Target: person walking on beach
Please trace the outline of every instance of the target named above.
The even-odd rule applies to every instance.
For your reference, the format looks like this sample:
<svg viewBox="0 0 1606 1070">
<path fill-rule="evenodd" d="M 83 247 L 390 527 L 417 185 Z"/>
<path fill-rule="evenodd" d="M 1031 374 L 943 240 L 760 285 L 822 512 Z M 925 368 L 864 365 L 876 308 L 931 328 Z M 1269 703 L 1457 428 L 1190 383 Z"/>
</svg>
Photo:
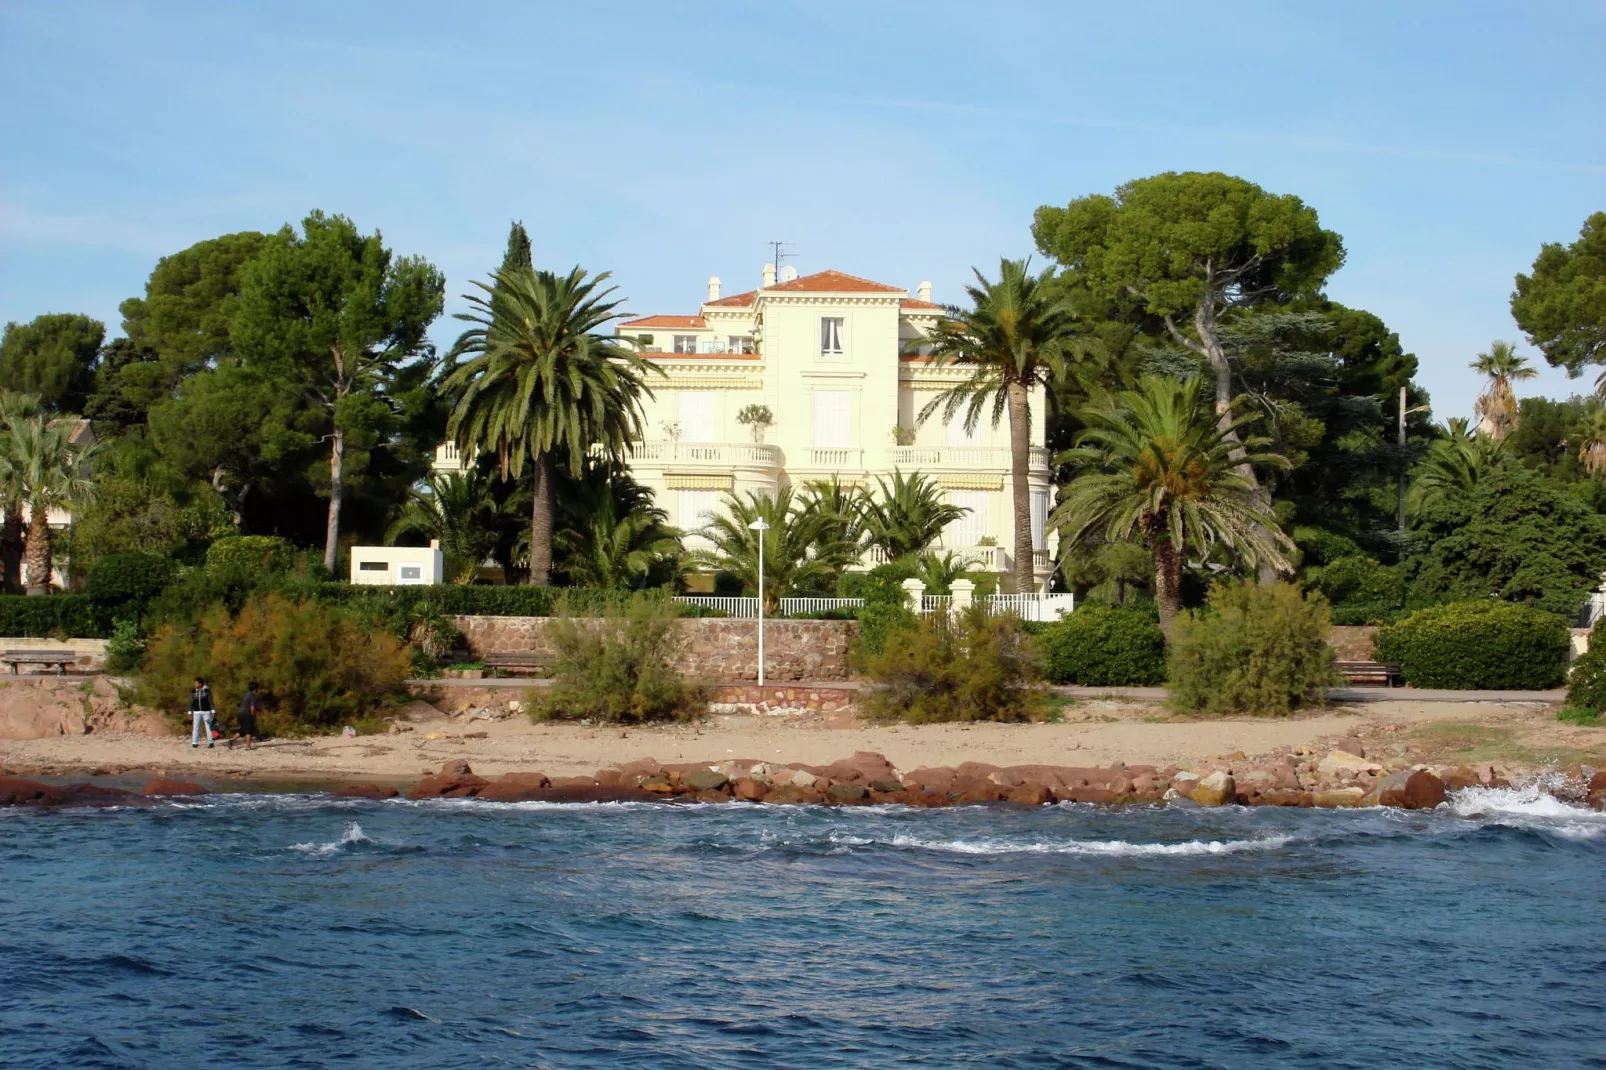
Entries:
<svg viewBox="0 0 1606 1070">
<path fill-rule="evenodd" d="M 237 732 L 229 742 L 231 749 L 235 741 L 243 739 L 247 750 L 253 749 L 254 740 L 257 734 L 256 715 L 260 707 L 260 700 L 257 691 L 258 685 L 255 681 L 248 683 L 248 690 L 241 698 L 237 713 Z"/>
<path fill-rule="evenodd" d="M 198 677 L 194 679 L 189 708 L 192 718 L 192 748 L 196 747 L 203 730 L 205 734 L 208 748 L 213 747 L 212 728 L 215 714 L 211 692 L 204 678 Z"/>
</svg>

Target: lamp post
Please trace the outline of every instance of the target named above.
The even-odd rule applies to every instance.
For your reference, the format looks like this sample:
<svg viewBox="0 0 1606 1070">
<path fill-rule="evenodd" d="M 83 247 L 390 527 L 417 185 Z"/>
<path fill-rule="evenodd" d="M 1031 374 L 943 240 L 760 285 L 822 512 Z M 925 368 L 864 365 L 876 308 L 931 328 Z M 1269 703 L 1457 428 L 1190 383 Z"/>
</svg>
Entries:
<svg viewBox="0 0 1606 1070">
<path fill-rule="evenodd" d="M 758 533 L 758 557 L 757 562 L 758 584 L 757 628 L 758 642 L 758 658 L 757 681 L 759 686 L 763 687 L 765 683 L 764 604 L 764 579 L 765 567 L 764 544 L 764 532 L 769 529 L 768 523 L 761 517 L 747 526 Z"/>
</svg>

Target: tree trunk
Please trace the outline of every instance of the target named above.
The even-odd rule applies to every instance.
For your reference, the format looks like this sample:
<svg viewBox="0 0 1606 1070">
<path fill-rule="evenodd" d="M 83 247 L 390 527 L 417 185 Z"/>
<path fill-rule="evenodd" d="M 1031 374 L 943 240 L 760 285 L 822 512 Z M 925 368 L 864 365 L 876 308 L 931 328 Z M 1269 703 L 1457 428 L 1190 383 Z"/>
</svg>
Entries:
<svg viewBox="0 0 1606 1070">
<path fill-rule="evenodd" d="M 1029 476 L 1029 458 L 1030 415 L 1028 387 L 1023 383 L 1014 380 L 1007 385 L 1007 399 L 1010 430 L 1012 481 L 1012 503 L 1015 557 L 1014 581 L 1017 593 L 1032 593 L 1035 589 L 1035 559 L 1031 528 Z"/>
<path fill-rule="evenodd" d="M 12 501 L 5 505 L 3 524 L 0 524 L 0 560 L 3 564 L 3 588 L 5 593 L 19 593 L 23 590 L 21 577 L 25 542 L 25 529 L 20 502 Z"/>
<path fill-rule="evenodd" d="M 526 581 L 530 586 L 549 586 L 552 557 L 553 502 L 552 493 L 552 472 L 549 458 L 545 454 L 535 457 L 530 537 L 529 573 Z"/>
<path fill-rule="evenodd" d="M 1172 623 L 1180 613 L 1181 605 L 1180 579 L 1181 569 L 1181 555 L 1162 532 L 1158 537 L 1151 537 L 1151 550 L 1155 572 L 1155 595 L 1161 628 L 1169 635 Z"/>
<path fill-rule="evenodd" d="M 245 483 L 235 492 L 228 491 L 225 477 L 228 471 L 220 466 L 213 470 L 211 484 L 230 510 L 233 523 L 237 529 L 243 527 L 243 506 L 250 489 L 250 483 Z"/>
<path fill-rule="evenodd" d="M 26 533 L 27 595 L 46 595 L 50 592 L 52 564 L 49 536 L 48 509 L 36 507 L 30 510 L 30 517 Z"/>
<path fill-rule="evenodd" d="M 330 469 L 330 500 L 328 510 L 324 567 L 332 576 L 336 567 L 340 528 L 340 518 L 344 489 L 344 461 L 346 445 L 343 429 L 336 425 L 332 434 Z"/>
</svg>

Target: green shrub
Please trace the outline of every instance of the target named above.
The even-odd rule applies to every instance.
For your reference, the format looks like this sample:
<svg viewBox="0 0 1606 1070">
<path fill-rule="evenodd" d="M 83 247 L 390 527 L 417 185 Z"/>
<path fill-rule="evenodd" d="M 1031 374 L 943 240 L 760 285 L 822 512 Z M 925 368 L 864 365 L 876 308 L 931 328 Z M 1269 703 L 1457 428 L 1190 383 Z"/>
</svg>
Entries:
<svg viewBox="0 0 1606 1070">
<path fill-rule="evenodd" d="M 1563 722 L 1586 727 L 1600 727 L 1603 723 L 1599 712 L 1568 705 L 1557 712 L 1557 720 Z"/>
<path fill-rule="evenodd" d="M 1395 605 L 1376 603 L 1361 603 L 1350 602 L 1336 604 L 1331 607 L 1332 620 L 1335 625 L 1346 626 L 1376 626 L 1392 624 L 1408 615 L 1410 611 Z"/>
<path fill-rule="evenodd" d="M 85 593 L 117 618 L 128 618 L 137 624 L 149 606 L 178 576 L 178 567 L 174 561 L 160 555 L 136 552 L 110 555 L 102 558 L 91 567 L 86 578 Z"/>
<path fill-rule="evenodd" d="M 1606 710 L 1606 621 L 1595 625 L 1590 634 L 1588 650 L 1572 662 L 1567 678 L 1567 706 L 1572 709 L 1598 714 Z"/>
<path fill-rule="evenodd" d="M 206 566 L 209 570 L 240 570 L 261 575 L 272 575 L 290 571 L 296 563 L 297 551 L 287 540 L 274 536 L 251 536 L 233 535 L 220 538 L 213 542 L 207 551 Z"/>
<path fill-rule="evenodd" d="M 1571 632 L 1565 619 L 1535 607 L 1493 600 L 1449 604 L 1422 609 L 1377 632 L 1374 642 L 1376 660 L 1400 664 L 1401 674 L 1409 685 L 1426 688 L 1539 690 L 1555 687 L 1564 679 Z"/>
<path fill-rule="evenodd" d="M 941 614 L 925 615 L 915 628 L 894 630 L 887 635 L 883 653 L 865 660 L 864 673 L 871 685 L 863 694 L 864 705 L 871 715 L 915 723 L 946 721 L 1024 721 L 1038 694 L 1036 687 L 1040 669 L 1034 645 L 1012 618 L 989 616 L 981 606 L 973 606 L 951 619 Z"/>
<path fill-rule="evenodd" d="M 610 723 L 691 719 L 707 705 L 704 688 L 682 677 L 674 666 L 684 648 L 672 602 L 638 594 L 622 604 L 616 601 L 594 617 L 571 616 L 565 601 L 560 608 L 565 611 L 548 622 L 547 632 L 558 657 L 552 668 L 554 682 L 532 707 L 532 719 L 590 719 Z"/>
<path fill-rule="evenodd" d="M 1036 628 L 1036 640 L 1042 656 L 1045 678 L 1052 683 L 1097 686 L 1146 686 L 1162 683 L 1166 675 L 1165 638 L 1157 623 L 1144 613 L 1098 605 L 1084 605 L 1060 621 Z"/>
<path fill-rule="evenodd" d="M 1328 604 L 1319 593 L 1305 594 L 1288 582 L 1262 586 L 1251 583 L 1236 582 L 1213 585 L 1205 608 L 1184 613 L 1173 625 L 1168 665 L 1173 707 L 1182 713 L 1283 715 L 1303 707 L 1325 705 L 1327 689 L 1338 682 L 1333 648 L 1326 642 L 1331 625 Z"/>
<path fill-rule="evenodd" d="M 108 638 L 112 633 L 113 617 L 110 608 L 86 595 L 62 593 L 43 596 L 0 595 L 0 636 L 18 638 Z"/>
<path fill-rule="evenodd" d="M 134 671 L 142 664 L 147 648 L 147 643 L 140 629 L 138 622 L 132 619 L 125 618 L 115 621 L 111 636 L 107 639 L 105 667 L 108 672 L 123 673 Z"/>
<path fill-rule="evenodd" d="M 190 623 L 162 623 L 150 641 L 137 688 L 138 701 L 176 714 L 186 708 L 191 680 L 198 675 L 209 680 L 218 709 L 227 722 L 250 680 L 260 683 L 266 708 L 261 725 L 274 734 L 301 734 L 333 730 L 347 724 L 371 728 L 396 699 L 411 668 L 408 650 L 391 635 L 370 628 L 352 611 L 311 602 L 295 603 L 275 594 L 249 600 L 237 613 L 215 603 Z"/>
<path fill-rule="evenodd" d="M 1306 570 L 1305 581 L 1308 588 L 1322 593 L 1330 603 L 1352 602 L 1399 606 L 1405 593 L 1399 568 L 1383 565 L 1369 556 L 1356 554 L 1340 558 L 1325 565 Z"/>
</svg>

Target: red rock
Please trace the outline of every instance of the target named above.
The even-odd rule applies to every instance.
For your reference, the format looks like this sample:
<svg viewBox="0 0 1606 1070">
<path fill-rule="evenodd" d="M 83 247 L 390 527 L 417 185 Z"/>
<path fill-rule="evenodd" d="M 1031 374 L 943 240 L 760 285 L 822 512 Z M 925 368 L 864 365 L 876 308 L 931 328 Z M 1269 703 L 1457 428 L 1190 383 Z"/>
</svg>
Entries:
<svg viewBox="0 0 1606 1070">
<path fill-rule="evenodd" d="M 601 786 L 595 778 L 587 776 L 570 776 L 568 777 L 559 777 L 550 779 L 547 786 L 562 789 L 591 789 Z"/>
<path fill-rule="evenodd" d="M 1408 809 L 1433 809 L 1447 800 L 1445 785 L 1437 776 L 1424 770 L 1418 770 L 1411 773 L 1404 786 L 1402 805 Z"/>
<path fill-rule="evenodd" d="M 345 786 L 333 793 L 332 798 L 354 798 L 372 800 L 382 800 L 396 797 L 399 793 L 395 788 L 387 786 L 383 787 L 372 784 L 358 784 Z"/>
<path fill-rule="evenodd" d="M 734 797 L 741 800 L 757 802 L 764 799 L 768 792 L 767 786 L 761 782 L 750 777 L 741 777 L 736 780 L 734 787 Z"/>
<path fill-rule="evenodd" d="M 463 776 L 472 774 L 472 770 L 468 762 L 462 759 L 454 759 L 446 762 L 441 766 L 440 776 Z"/>
<path fill-rule="evenodd" d="M 620 765 L 618 769 L 624 782 L 628 783 L 633 779 L 637 779 L 648 774 L 660 774 L 664 772 L 664 767 L 655 759 L 648 757 L 627 762 Z"/>
<path fill-rule="evenodd" d="M 593 779 L 601 786 L 614 787 L 621 786 L 624 782 L 624 775 L 622 771 L 616 768 L 598 770 Z"/>
<path fill-rule="evenodd" d="M 703 803 L 719 803 L 727 801 L 728 797 L 721 791 L 712 788 L 699 791 L 692 797 L 697 801 Z"/>
<path fill-rule="evenodd" d="M 142 790 L 143 795 L 156 796 L 197 796 L 211 793 L 209 789 L 195 782 L 159 776 L 148 782 Z"/>
<path fill-rule="evenodd" d="M 861 803 L 867 800 L 868 790 L 860 784 L 854 783 L 834 783 L 825 792 L 827 799 L 834 803 L 847 804 Z"/>
<path fill-rule="evenodd" d="M 641 777 L 639 784 L 640 790 L 659 795 L 667 795 L 673 793 L 674 788 L 670 778 L 662 774 L 649 774 Z"/>
<path fill-rule="evenodd" d="M 1606 768 L 1593 774 L 1587 785 L 1586 794 L 1592 796 L 1599 792 L 1606 791 Z"/>
<path fill-rule="evenodd" d="M 1055 794 L 1048 788 L 1040 784 L 1025 784 L 1011 790 L 1006 797 L 1009 802 L 1031 806 L 1040 806 L 1052 802 Z"/>
<path fill-rule="evenodd" d="M 1108 788 L 1090 787 L 1070 787 L 1072 788 L 1057 789 L 1054 794 L 1057 801 L 1068 801 L 1078 803 L 1111 804 L 1118 801 L 1117 797 Z"/>
<path fill-rule="evenodd" d="M 922 767 L 907 774 L 900 780 L 905 790 L 930 791 L 945 793 L 951 790 L 955 777 L 955 770 L 945 767 Z"/>
<path fill-rule="evenodd" d="M 487 801 L 510 802 L 529 801 L 544 798 L 543 792 L 552 782 L 540 771 L 518 771 L 508 773 L 485 785 L 478 792 L 476 797 Z"/>
<path fill-rule="evenodd" d="M 1275 788 L 1260 794 L 1257 800 L 1257 805 L 1304 807 L 1310 807 L 1314 804 L 1310 793 L 1296 789 L 1280 788 Z"/>
<path fill-rule="evenodd" d="M 449 798 L 472 797 L 489 782 L 484 778 L 470 774 L 465 775 L 439 775 L 423 778 L 408 794 L 408 798 L 414 800 L 437 798 Z"/>
<path fill-rule="evenodd" d="M 0 805 L 58 805 L 65 799 L 61 788 L 38 781 L 9 776 L 0 778 Z"/>
</svg>

